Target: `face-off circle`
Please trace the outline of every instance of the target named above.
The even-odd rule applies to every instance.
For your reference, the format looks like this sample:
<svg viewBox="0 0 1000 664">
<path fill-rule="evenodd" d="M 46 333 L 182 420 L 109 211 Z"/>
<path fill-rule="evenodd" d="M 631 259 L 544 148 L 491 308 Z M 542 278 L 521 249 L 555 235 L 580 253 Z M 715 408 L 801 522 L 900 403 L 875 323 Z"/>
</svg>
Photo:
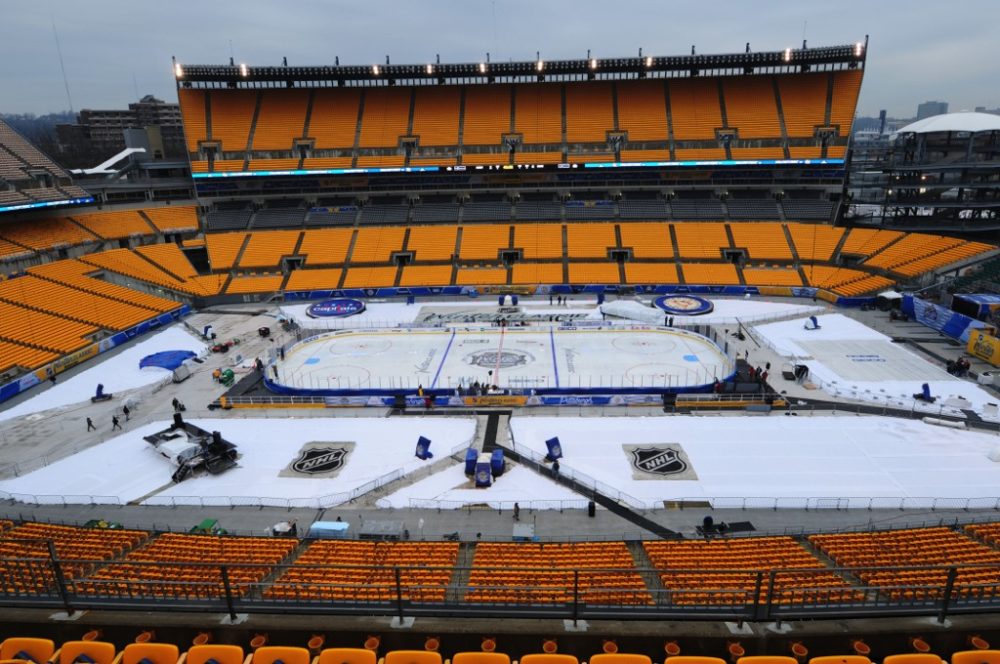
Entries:
<svg viewBox="0 0 1000 664">
<path fill-rule="evenodd" d="M 706 314 L 712 312 L 714 308 L 714 304 L 710 300 L 692 295 L 670 295 L 657 298 L 654 302 L 655 306 L 670 315 L 687 316 L 694 316 Z"/>
</svg>

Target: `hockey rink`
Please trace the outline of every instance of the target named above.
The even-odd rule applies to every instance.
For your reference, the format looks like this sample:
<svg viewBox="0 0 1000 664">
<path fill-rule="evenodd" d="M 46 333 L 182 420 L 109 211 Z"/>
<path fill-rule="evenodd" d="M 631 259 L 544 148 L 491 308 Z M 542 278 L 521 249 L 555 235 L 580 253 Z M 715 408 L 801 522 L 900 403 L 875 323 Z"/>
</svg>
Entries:
<svg viewBox="0 0 1000 664">
<path fill-rule="evenodd" d="M 702 386 L 727 378 L 733 371 L 733 363 L 714 342 L 697 334 L 675 329 L 618 326 L 592 329 L 490 327 L 410 329 L 343 330 L 308 339 L 288 349 L 284 360 L 277 361 L 277 383 L 285 387 L 306 390 L 349 390 L 444 389 L 451 390 L 478 382 L 506 389 L 610 389 L 665 388 L 675 390 Z"/>
</svg>

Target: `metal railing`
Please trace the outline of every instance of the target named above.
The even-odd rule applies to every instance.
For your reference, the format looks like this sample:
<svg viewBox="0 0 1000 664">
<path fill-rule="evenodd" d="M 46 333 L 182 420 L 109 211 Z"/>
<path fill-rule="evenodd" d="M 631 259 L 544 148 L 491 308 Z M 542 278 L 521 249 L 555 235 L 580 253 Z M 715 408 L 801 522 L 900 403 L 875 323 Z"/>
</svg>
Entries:
<svg viewBox="0 0 1000 664">
<path fill-rule="evenodd" d="M 894 616 L 931 616 L 943 621 L 950 614 L 1000 611 L 1000 564 L 926 566 L 757 569 L 738 568 L 710 570 L 722 583 L 690 579 L 708 578 L 704 569 L 604 568 L 573 568 L 571 560 L 562 565 L 489 567 L 266 564 L 80 560 L 60 560 L 50 542 L 48 556 L 0 558 L 5 574 L 0 580 L 0 607 L 61 607 L 68 611 L 107 608 L 130 610 L 162 609 L 270 613 L 426 616 L 471 615 L 485 617 L 552 617 L 568 619 L 686 619 L 709 618 L 754 621 L 831 617 Z"/>
</svg>

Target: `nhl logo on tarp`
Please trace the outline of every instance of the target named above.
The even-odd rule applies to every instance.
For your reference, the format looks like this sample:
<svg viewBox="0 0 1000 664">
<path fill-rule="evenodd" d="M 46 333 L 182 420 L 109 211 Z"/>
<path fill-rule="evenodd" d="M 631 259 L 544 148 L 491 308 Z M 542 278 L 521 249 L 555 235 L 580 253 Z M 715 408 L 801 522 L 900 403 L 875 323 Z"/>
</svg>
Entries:
<svg viewBox="0 0 1000 664">
<path fill-rule="evenodd" d="M 688 468 L 687 464 L 680 456 L 677 450 L 670 448 L 661 449 L 651 448 L 638 448 L 631 451 L 633 465 L 638 471 L 663 475 L 671 475 L 684 472 Z"/>
<path fill-rule="evenodd" d="M 292 470 L 299 473 L 311 475 L 331 472 L 340 469 L 345 462 L 348 450 L 341 448 L 309 448 L 301 451 L 300 455 L 291 465 Z"/>
</svg>

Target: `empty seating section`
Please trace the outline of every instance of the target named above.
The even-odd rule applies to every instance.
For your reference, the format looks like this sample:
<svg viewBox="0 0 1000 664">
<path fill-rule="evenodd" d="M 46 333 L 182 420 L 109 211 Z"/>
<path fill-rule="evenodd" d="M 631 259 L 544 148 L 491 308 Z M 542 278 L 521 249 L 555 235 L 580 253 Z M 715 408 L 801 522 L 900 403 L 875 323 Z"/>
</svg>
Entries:
<svg viewBox="0 0 1000 664">
<path fill-rule="evenodd" d="M 461 269 L 457 270 L 455 285 L 501 285 L 507 283 L 507 268 L 473 268 Z M 518 264 L 514 264 L 516 268 Z"/>
<path fill-rule="evenodd" d="M 181 207 L 170 207 L 148 208 L 143 211 L 150 221 L 160 233 L 184 230 L 197 230 L 199 225 L 195 206 L 183 206 Z"/>
<path fill-rule="evenodd" d="M 238 233 L 206 234 L 206 242 L 209 261 L 213 270 L 227 270 L 234 267 L 239 253 L 245 243 L 248 233 Z"/>
<path fill-rule="evenodd" d="M 815 127 L 824 125 L 829 74 L 825 73 L 808 73 L 792 76 L 777 76 L 787 135 L 791 138 L 813 137 Z"/>
<path fill-rule="evenodd" d="M 66 218 L 50 218 L 0 226 L 0 237 L 9 241 L 37 250 L 44 250 L 63 245 L 73 245 L 96 241 L 97 237 L 92 233 Z"/>
<path fill-rule="evenodd" d="M 731 219 L 763 220 L 780 218 L 777 202 L 771 198 L 763 199 L 735 199 L 731 198 L 727 200 L 727 208 Z"/>
<path fill-rule="evenodd" d="M 729 241 L 724 225 L 719 223 L 686 222 L 673 224 L 673 229 L 676 237 L 679 254 L 681 258 L 706 258 L 719 259 L 723 257 L 720 248 L 729 248 Z"/>
<path fill-rule="evenodd" d="M 350 149 L 354 146 L 358 122 L 359 109 L 362 91 L 358 89 L 326 89 L 316 89 L 314 98 L 308 133 L 315 141 L 315 149 Z"/>
<path fill-rule="evenodd" d="M 581 543 L 479 543 L 476 547 L 465 600 L 472 602 L 520 603 L 565 603 L 573 601 L 574 583 L 578 584 L 580 600 L 588 604 L 634 605 L 651 604 L 652 600 L 640 575 L 635 571 L 633 558 L 624 542 L 585 542 Z"/>
<path fill-rule="evenodd" d="M 737 129 L 739 138 L 772 138 L 781 137 L 781 130 L 771 77 L 728 77 L 722 79 L 725 101 L 728 127 Z"/>
<path fill-rule="evenodd" d="M 765 259 L 790 261 L 793 257 L 783 230 L 782 224 L 763 222 L 759 223 L 729 224 L 736 247 L 746 249 L 751 260 L 758 260 Z"/>
<path fill-rule="evenodd" d="M 170 274 L 154 265 L 137 253 L 124 249 L 116 249 L 83 256 L 80 261 L 132 278 L 192 295 L 206 296 L 216 294 L 221 286 L 220 275 L 183 279 Z"/>
<path fill-rule="evenodd" d="M 5 302 L 0 302 L 0 339 L 10 341 L 44 350 L 67 353 L 77 350 L 91 342 L 90 336 L 97 332 L 97 328 L 93 325 L 68 319 Z"/>
<path fill-rule="evenodd" d="M 832 266 L 818 265 L 809 265 L 802 267 L 809 285 L 830 290 L 841 295 L 849 296 L 860 295 L 885 288 L 893 285 L 893 281 L 878 275 L 873 275 L 857 270 Z"/>
<path fill-rule="evenodd" d="M 585 258 L 607 258 L 609 249 L 617 249 L 617 243 L 614 224 L 608 223 L 578 223 L 567 225 L 567 255 L 570 259 Z"/>
<path fill-rule="evenodd" d="M 713 79 L 674 79 L 669 82 L 669 100 L 671 111 L 673 132 L 676 140 L 715 139 L 715 129 L 723 127 L 717 81 Z"/>
<path fill-rule="evenodd" d="M 788 223 L 787 227 L 797 252 L 801 260 L 829 261 L 844 235 L 844 229 L 817 224 L 806 224 Z"/>
<path fill-rule="evenodd" d="M 111 239 L 125 238 L 134 235 L 151 235 L 155 233 L 155 229 L 141 216 L 137 210 L 123 210 L 89 214 L 72 214 L 72 219 L 94 234 L 102 238 Z"/>
<path fill-rule="evenodd" d="M 259 94 L 255 91 L 231 91 L 211 90 L 210 95 L 212 140 L 221 141 L 221 152 L 246 152 L 254 112 Z M 220 170 L 217 163 L 216 170 Z"/>
<path fill-rule="evenodd" d="M 369 168 L 373 167 L 382 168 L 389 168 L 402 167 L 405 162 L 405 155 L 362 155 L 357 157 L 356 165 L 360 168 Z"/>
<path fill-rule="evenodd" d="M 683 605 L 752 605 L 759 572 L 765 573 L 759 600 L 785 604 L 809 602 L 835 602 L 861 599 L 864 595 L 852 589 L 843 578 L 825 569 L 824 564 L 792 538 L 783 536 L 734 539 L 672 541 L 646 541 L 643 545 L 669 595 L 671 603 Z M 775 569 L 793 569 L 797 571 L 779 572 L 774 578 L 774 597 L 767 598 L 768 572 Z"/>
<path fill-rule="evenodd" d="M 561 86 L 557 84 L 532 84 L 530 85 L 518 85 L 515 89 L 515 131 L 521 134 L 525 144 L 562 143 L 562 101 Z M 526 163 L 545 163 L 535 161 Z"/>
<path fill-rule="evenodd" d="M 466 203 L 463 207 L 463 219 L 466 221 L 506 221 L 511 219 L 513 209 L 510 203 L 506 202 L 475 202 L 471 203 Z"/>
<path fill-rule="evenodd" d="M 799 287 L 803 286 L 802 278 L 796 269 L 756 268 L 744 267 L 742 270 L 745 281 L 747 285 L 756 286 L 788 286 Z"/>
<path fill-rule="evenodd" d="M 408 207 L 401 205 L 368 204 L 361 208 L 360 214 L 358 219 L 359 223 L 365 224 L 406 223 L 409 211 Z"/>
<path fill-rule="evenodd" d="M 512 274 L 512 284 L 556 284 L 563 283 L 563 265 L 561 261 L 557 263 L 528 263 L 518 262 L 513 265 Z"/>
<path fill-rule="evenodd" d="M 77 592 L 100 595 L 133 594 L 143 596 L 216 598 L 224 595 L 224 587 L 219 564 L 226 564 L 231 589 L 236 596 L 248 595 L 260 581 L 299 544 L 295 539 L 194 535 L 167 533 L 157 537 L 144 546 L 128 553 L 122 562 L 105 566 L 77 585 Z"/>
<path fill-rule="evenodd" d="M 506 85 L 495 86 L 467 86 L 465 93 L 465 103 L 463 121 L 463 144 L 467 146 L 472 145 L 496 146 L 500 144 L 502 135 L 510 132 L 511 98 L 511 87 Z M 472 155 L 466 155 L 466 163 L 473 163 L 467 159 Z M 501 163 L 496 161 L 478 163 Z"/>
<path fill-rule="evenodd" d="M 271 159 L 255 158 L 248 164 L 248 170 L 253 171 L 270 171 L 293 170 L 298 168 L 299 162 L 299 158 L 285 158 Z"/>
<path fill-rule="evenodd" d="M 736 268 L 732 263 L 690 263 L 686 262 L 681 265 L 681 269 L 684 279 L 684 283 L 691 285 L 727 285 L 740 284 Z"/>
<path fill-rule="evenodd" d="M 564 227 L 560 224 L 515 224 L 514 247 L 522 249 L 524 259 L 531 259 L 561 258 L 563 254 L 563 243 L 562 236 Z"/>
<path fill-rule="evenodd" d="M 478 260 L 497 261 L 500 248 L 507 249 L 510 245 L 510 225 L 464 225 L 462 229 L 462 234 L 459 258 L 463 260 Z"/>
<path fill-rule="evenodd" d="M 226 289 L 226 293 L 231 294 L 246 294 L 275 292 L 280 291 L 284 278 L 280 273 L 276 275 L 265 275 L 243 276 L 233 277 Z"/>
<path fill-rule="evenodd" d="M 429 602 L 444 602 L 447 589 L 458 554 L 459 544 L 449 542 L 374 542 L 352 541 L 316 541 L 264 592 L 268 598 L 367 601 L 388 601 L 396 597 L 396 566 L 400 570 L 399 584 L 404 598 L 414 601 Z"/>
<path fill-rule="evenodd" d="M 774 159 L 784 159 L 784 149 L 781 147 L 741 148 L 733 147 L 731 150 L 731 155 L 734 160 L 751 160 Z"/>
<path fill-rule="evenodd" d="M 628 132 L 628 142 L 655 141 L 666 141 L 668 137 L 664 84 L 660 81 L 620 81 L 616 83 L 619 130 Z M 623 160 L 628 160 L 622 153 Z M 670 158 L 668 153 L 664 159 Z"/>
<path fill-rule="evenodd" d="M 995 249 L 989 245 L 976 242 L 964 242 L 946 249 L 940 250 L 897 266 L 892 271 L 911 277 L 961 261 L 965 260 L 977 255 Z"/>
<path fill-rule="evenodd" d="M 970 536 L 981 540 L 994 546 L 1000 543 L 1000 523 L 994 522 L 995 523 L 972 524 L 964 527 L 964 532 Z"/>
<path fill-rule="evenodd" d="M 412 208 L 412 220 L 415 222 L 457 222 L 459 217 L 460 207 L 455 203 L 423 203 Z"/>
<path fill-rule="evenodd" d="M 989 564 L 993 567 L 961 567 L 954 583 L 960 597 L 974 597 L 983 592 L 992 595 L 992 585 L 1000 582 L 996 566 L 1000 561 L 1000 552 L 949 528 L 939 527 L 890 531 L 810 536 L 809 541 L 834 560 L 837 565 L 854 568 L 850 572 L 869 586 L 883 587 L 883 591 L 892 599 L 937 599 L 941 597 L 950 565 Z M 869 568 L 910 566 L 910 569 L 864 569 Z M 911 586 L 905 589 L 897 586 Z"/>
<path fill-rule="evenodd" d="M 338 287 L 342 274 L 342 270 L 338 268 L 321 268 L 319 269 L 301 269 L 292 271 L 285 285 L 285 291 L 300 291 L 334 289 Z"/>
<path fill-rule="evenodd" d="M 246 228 L 253 213 L 248 210 L 219 210 L 207 213 L 205 217 L 207 231 L 241 230 Z"/>
<path fill-rule="evenodd" d="M 92 570 L 97 563 L 120 556 L 137 546 L 148 537 L 148 533 L 132 530 L 108 530 L 28 522 L 0 532 L 0 592 L 14 594 L 46 592 L 54 582 L 54 573 L 50 565 L 25 565 L 9 559 L 50 559 L 47 540 L 52 540 L 56 554 L 60 558 L 62 570 L 67 582 L 72 583 Z"/>
<path fill-rule="evenodd" d="M 0 300 L 59 316 L 98 327 L 117 331 L 126 329 L 151 318 L 159 312 L 76 289 L 31 275 L 0 282 Z"/>
<path fill-rule="evenodd" d="M 359 228 L 350 259 L 352 264 L 365 263 L 388 263 L 393 252 L 401 251 L 406 228 L 402 227 L 376 227 L 372 228 Z"/>
<path fill-rule="evenodd" d="M 679 283 L 677 265 L 672 263 L 628 263 L 624 264 L 626 284 L 674 284 Z"/>
<path fill-rule="evenodd" d="M 612 83 L 598 81 L 583 85 L 567 85 L 565 89 L 566 105 L 566 139 L 568 143 L 596 142 L 603 143 L 606 139 L 606 132 L 614 129 L 614 115 L 612 91 Z"/>
<path fill-rule="evenodd" d="M 261 92 L 260 108 L 254 131 L 252 150 L 260 151 L 292 151 L 294 139 L 302 137 L 310 91 L 304 90 L 273 90 Z"/>
<path fill-rule="evenodd" d="M 216 159 L 213 164 L 212 168 L 213 172 L 228 172 L 243 171 L 244 159 Z"/>
<path fill-rule="evenodd" d="M 304 231 L 299 253 L 305 257 L 305 263 L 310 267 L 322 265 L 339 264 L 344 262 L 349 248 L 354 231 L 351 229 L 337 228 L 335 229 L 317 229 Z"/>
<path fill-rule="evenodd" d="M 29 256 L 33 253 L 30 249 L 18 245 L 4 239 L 0 239 L 0 260 L 11 260 Z"/>
<path fill-rule="evenodd" d="M 617 263 L 605 262 L 601 263 L 593 262 L 570 262 L 568 266 L 569 274 L 569 283 L 578 284 L 620 284 L 619 267 Z"/>
<path fill-rule="evenodd" d="M 29 268 L 28 273 L 72 288 L 143 307 L 154 312 L 163 312 L 172 310 L 181 305 L 177 302 L 118 285 L 99 278 L 93 278 L 87 275 L 97 272 L 95 267 L 73 259 L 66 259 Z M 151 245 L 147 248 L 174 247 L 177 252 L 176 245 Z"/>
<path fill-rule="evenodd" d="M 433 226 L 412 226 L 407 242 L 407 251 L 413 251 L 415 261 L 428 261 L 451 260 L 455 250 L 457 234 L 457 226 L 451 225 L 437 225 Z"/>
<path fill-rule="evenodd" d="M 314 157 L 305 159 L 303 163 L 303 169 L 309 170 L 334 169 L 351 168 L 354 159 L 348 155 L 343 157 L 324 157 L 320 158 Z"/>
<path fill-rule="evenodd" d="M 239 262 L 239 268 L 275 268 L 279 266 L 282 257 L 292 255 L 301 235 L 301 231 L 276 230 L 251 234 Z"/>
<path fill-rule="evenodd" d="M 389 287 L 393 286 L 395 282 L 395 278 L 398 268 L 394 266 L 392 267 L 351 267 L 344 280 L 343 287 L 348 288 Z"/>
<path fill-rule="evenodd" d="M 902 237 L 899 241 L 887 246 L 877 254 L 870 257 L 865 261 L 865 265 L 880 268 L 891 269 L 908 262 L 935 254 L 952 248 L 963 243 L 958 239 L 926 234 L 909 234 Z"/>
<path fill-rule="evenodd" d="M 0 339 L 0 374 L 14 368 L 19 368 L 25 370 L 35 369 L 56 360 L 60 355 L 58 353 Z"/>
<path fill-rule="evenodd" d="M 260 210 L 254 215 L 253 226 L 254 229 L 290 227 L 302 227 L 307 210 L 300 208 L 277 208 Z"/>
<path fill-rule="evenodd" d="M 404 266 L 398 285 L 403 287 L 414 286 L 443 286 L 450 285 L 452 269 L 452 265 L 434 265 L 426 266 L 414 265 Z"/>
<path fill-rule="evenodd" d="M 465 165 L 487 165 L 506 164 L 510 162 L 509 152 L 491 151 L 490 152 L 476 153 L 465 152 L 462 157 L 462 163 Z"/>
<path fill-rule="evenodd" d="M 834 73 L 833 94 L 831 109 L 830 124 L 840 126 L 839 136 L 847 138 L 850 134 L 855 112 L 863 74 L 859 69 L 850 71 L 843 71 Z"/>
<path fill-rule="evenodd" d="M 677 148 L 675 151 L 677 161 L 692 161 L 721 160 L 726 158 L 726 153 L 724 148 L 719 147 L 717 148 Z"/>
<path fill-rule="evenodd" d="M 205 111 L 205 92 L 201 90 L 185 89 L 178 89 L 178 94 L 188 151 L 194 153 L 199 150 L 198 142 L 207 138 L 207 125 Z"/>
<path fill-rule="evenodd" d="M 419 137 L 419 146 L 453 146 L 458 144 L 458 136 L 461 90 L 458 86 L 436 87 L 419 87 L 415 91 L 412 134 Z"/>
<path fill-rule="evenodd" d="M 564 162 L 562 152 L 554 151 L 535 151 L 523 152 L 516 152 L 514 162 L 517 164 L 556 164 Z"/>
<path fill-rule="evenodd" d="M 359 147 L 397 147 L 400 136 L 406 135 L 412 91 L 408 88 L 384 87 L 386 88 L 367 88 L 364 93 L 364 115 L 362 119 L 359 142 Z"/>
<path fill-rule="evenodd" d="M 867 229 L 855 228 L 848 231 L 848 236 L 841 249 L 841 254 L 848 254 L 868 257 L 874 254 L 890 243 L 903 236 L 903 232 L 877 229 Z"/>
</svg>

